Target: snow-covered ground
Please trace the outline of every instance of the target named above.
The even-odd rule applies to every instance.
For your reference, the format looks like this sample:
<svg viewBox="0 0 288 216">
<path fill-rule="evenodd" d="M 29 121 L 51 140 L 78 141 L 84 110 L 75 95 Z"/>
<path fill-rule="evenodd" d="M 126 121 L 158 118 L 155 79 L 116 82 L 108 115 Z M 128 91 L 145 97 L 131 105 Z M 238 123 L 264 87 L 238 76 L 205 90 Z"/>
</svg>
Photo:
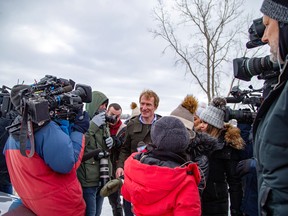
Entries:
<svg viewBox="0 0 288 216">
<path fill-rule="evenodd" d="M 104 198 L 104 203 L 103 203 L 101 216 L 113 216 L 112 211 L 112 209 L 109 203 L 109 201 L 107 197 Z"/>
</svg>

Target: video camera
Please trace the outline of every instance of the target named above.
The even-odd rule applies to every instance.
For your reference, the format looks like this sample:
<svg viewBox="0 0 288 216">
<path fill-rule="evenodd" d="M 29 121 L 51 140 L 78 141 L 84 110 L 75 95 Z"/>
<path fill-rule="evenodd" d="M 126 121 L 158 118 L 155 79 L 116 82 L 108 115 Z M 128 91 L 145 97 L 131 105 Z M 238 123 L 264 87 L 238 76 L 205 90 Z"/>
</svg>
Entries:
<svg viewBox="0 0 288 216">
<path fill-rule="evenodd" d="M 270 61 L 270 57 L 268 54 L 267 56 L 259 58 L 246 58 L 248 57 L 237 58 L 233 59 L 233 63 L 234 77 L 245 81 L 250 81 L 252 77 L 258 75 L 257 78 L 266 80 L 271 79 L 276 77 L 280 74 L 279 65 Z"/>
<path fill-rule="evenodd" d="M 92 99 L 92 92 L 91 87 L 83 84 L 77 84 L 74 91 L 75 82 L 72 80 L 68 80 L 49 75 L 48 74 L 37 83 L 31 85 L 31 88 L 25 88 L 19 92 L 21 100 L 20 105 L 20 109 L 21 113 L 27 112 L 32 122 L 41 125 L 50 120 L 51 119 L 64 119 L 73 121 L 75 117 L 79 110 L 81 110 L 83 106 L 83 102 L 89 103 Z"/>
<path fill-rule="evenodd" d="M 274 63 L 270 61 L 270 57 L 268 54 L 267 56 L 258 58 L 249 58 L 245 57 L 239 58 L 235 58 L 233 61 L 233 65 L 234 77 L 244 81 L 250 81 L 252 77 L 257 75 L 257 78 L 265 80 L 263 88 L 263 96 L 266 97 L 271 90 L 272 90 L 274 86 L 278 81 L 278 77 L 280 74 L 280 67 L 278 63 Z M 262 38 L 265 30 L 265 26 L 262 18 L 259 18 L 254 20 L 248 31 L 250 40 L 246 44 L 247 49 L 253 48 L 267 44 L 266 42 L 262 42 Z"/>
<path fill-rule="evenodd" d="M 259 108 L 263 100 L 263 98 L 261 94 L 252 94 L 256 92 L 258 92 L 262 93 L 263 89 L 254 89 L 250 84 L 249 88 L 252 90 L 244 90 L 242 91 L 238 86 L 234 86 L 230 92 L 231 93 L 233 97 L 226 97 L 227 104 L 228 103 L 240 103 L 248 105 L 250 108 L 243 109 L 237 110 L 233 110 L 229 107 L 226 107 L 224 121 L 227 122 L 232 119 L 236 119 L 238 123 L 246 123 L 251 124 L 255 118 L 257 109 Z"/>
</svg>

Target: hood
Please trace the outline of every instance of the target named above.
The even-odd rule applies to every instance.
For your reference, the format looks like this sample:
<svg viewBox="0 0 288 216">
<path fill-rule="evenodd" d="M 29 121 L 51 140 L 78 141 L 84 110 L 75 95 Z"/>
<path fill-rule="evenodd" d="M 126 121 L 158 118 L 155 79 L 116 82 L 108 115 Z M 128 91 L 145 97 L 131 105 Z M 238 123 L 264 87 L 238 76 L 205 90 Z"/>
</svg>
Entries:
<svg viewBox="0 0 288 216">
<path fill-rule="evenodd" d="M 95 112 L 98 111 L 99 108 L 106 100 L 108 105 L 108 101 L 109 101 L 106 95 L 101 92 L 97 91 L 93 91 L 92 94 L 92 100 L 91 102 L 86 104 L 86 111 L 88 112 L 90 119 L 94 116 Z"/>
<path fill-rule="evenodd" d="M 228 144 L 232 147 L 239 150 L 244 149 L 245 145 L 245 143 L 241 136 L 240 129 L 231 125 L 232 124 L 225 124 L 224 127 L 225 134 L 224 138 L 227 144 Z"/>
<path fill-rule="evenodd" d="M 171 193 L 171 191 L 177 190 L 178 186 L 186 180 L 188 168 L 189 169 L 193 170 L 193 167 L 187 166 L 182 168 L 182 167 L 171 168 L 144 164 L 134 158 L 134 153 L 125 162 L 125 178 L 124 183 L 127 191 L 129 191 L 131 198 L 133 203 L 140 203 L 145 205 L 149 205 L 159 201 Z M 190 164 L 195 166 L 197 168 L 197 164 Z M 199 183 L 199 175 L 198 177 L 197 184 Z M 197 179 L 197 177 L 194 178 Z"/>
</svg>

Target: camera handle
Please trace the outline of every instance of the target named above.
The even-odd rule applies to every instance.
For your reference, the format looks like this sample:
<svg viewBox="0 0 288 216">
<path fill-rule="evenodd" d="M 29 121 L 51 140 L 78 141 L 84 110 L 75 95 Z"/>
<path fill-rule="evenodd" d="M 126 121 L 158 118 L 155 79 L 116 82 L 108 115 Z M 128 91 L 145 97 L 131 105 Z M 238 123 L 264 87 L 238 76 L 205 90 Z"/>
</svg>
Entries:
<svg viewBox="0 0 288 216">
<path fill-rule="evenodd" d="M 23 156 L 30 158 L 34 155 L 35 151 L 35 145 L 33 129 L 33 124 L 31 120 L 29 119 L 28 118 L 28 106 L 26 102 L 24 105 L 23 118 L 21 123 L 20 136 L 20 151 Z M 27 156 L 26 151 L 26 147 L 27 135 L 28 135 L 30 141 L 31 147 L 30 152 Z"/>
</svg>

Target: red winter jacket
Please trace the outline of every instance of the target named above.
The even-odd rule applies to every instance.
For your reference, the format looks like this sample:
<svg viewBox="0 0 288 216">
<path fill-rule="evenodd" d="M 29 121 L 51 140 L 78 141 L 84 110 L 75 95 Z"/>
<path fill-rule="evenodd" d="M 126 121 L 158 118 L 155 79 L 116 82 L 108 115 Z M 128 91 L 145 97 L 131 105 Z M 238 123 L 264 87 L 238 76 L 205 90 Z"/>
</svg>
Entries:
<svg viewBox="0 0 288 216">
<path fill-rule="evenodd" d="M 82 194 L 82 188 L 77 178 L 76 171 L 80 164 L 82 158 L 85 141 L 83 134 L 77 131 L 73 131 L 70 136 L 63 132 L 62 129 L 54 122 L 52 121 L 35 133 L 35 154 L 30 158 L 22 156 L 19 149 L 20 147 L 19 141 L 15 140 L 11 134 L 7 141 L 4 152 L 12 184 L 20 197 L 24 205 L 37 215 L 44 216 L 60 215 L 63 216 L 84 216 L 86 206 Z M 27 140 L 27 147 L 30 148 L 30 142 Z"/>
<path fill-rule="evenodd" d="M 182 167 L 171 168 L 144 164 L 134 158 L 135 152 L 125 162 L 125 167 L 124 165 L 125 174 L 124 183 L 121 190 L 123 197 L 132 203 L 134 212 L 138 216 L 153 216 L 157 215 L 166 216 L 201 216 L 201 207 L 199 193 L 197 186 L 200 180 L 199 172 L 196 164 L 192 163 L 182 168 Z"/>
</svg>

